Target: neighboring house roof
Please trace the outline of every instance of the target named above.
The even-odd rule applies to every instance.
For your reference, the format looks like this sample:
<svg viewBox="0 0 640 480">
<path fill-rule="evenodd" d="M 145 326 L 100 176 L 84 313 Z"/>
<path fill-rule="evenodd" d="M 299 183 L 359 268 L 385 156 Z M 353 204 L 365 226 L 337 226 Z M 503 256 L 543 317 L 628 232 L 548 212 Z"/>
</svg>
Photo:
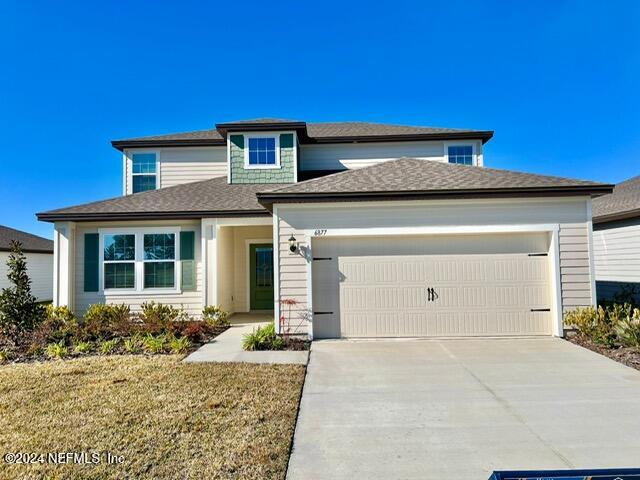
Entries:
<svg viewBox="0 0 640 480">
<path fill-rule="evenodd" d="M 74 221 L 185 218 L 268 215 L 271 203 L 284 202 L 380 199 L 457 198 L 516 196 L 598 195 L 611 192 L 613 186 L 595 182 L 444 163 L 420 159 L 402 158 L 355 170 L 350 170 L 295 184 L 228 184 L 226 177 L 222 177 L 191 183 L 40 213 L 37 218 L 47 221 L 70 220 Z"/>
<path fill-rule="evenodd" d="M 364 122 L 335 122 L 307 123 L 303 121 L 267 118 L 261 119 L 243 120 L 217 124 L 215 129 L 134 138 L 112 141 L 112 145 L 118 149 L 142 147 L 183 146 L 206 146 L 225 145 L 227 132 L 236 130 L 251 131 L 264 131 L 278 129 L 297 130 L 301 143 L 337 143 L 407 141 L 415 140 L 480 139 L 486 143 L 493 135 L 493 131 L 428 127 L 409 126 Z"/>
<path fill-rule="evenodd" d="M 613 193 L 598 198 L 593 201 L 593 209 L 592 211 L 594 223 L 601 223 L 638 217 L 640 218 L 640 175 L 617 184 L 614 188 Z"/>
<path fill-rule="evenodd" d="M 212 179 L 173 186 L 114 198 L 40 213 L 37 214 L 38 219 L 48 221 L 66 220 L 85 221 L 109 219 L 131 220 L 135 219 L 188 218 L 200 218 L 206 216 L 224 217 L 229 216 L 245 216 L 268 215 L 267 211 L 257 201 L 256 192 L 277 185 L 261 184 L 228 184 L 226 176 Z"/>
<path fill-rule="evenodd" d="M 365 168 L 346 171 L 258 193 L 259 201 L 265 205 L 285 201 L 321 201 L 378 198 L 411 198 L 426 197 L 430 198 L 500 196 L 531 196 L 584 195 L 602 195 L 612 191 L 613 186 L 596 182 L 471 166 L 460 165 L 412 158 L 402 158 L 397 160 L 384 162 Z"/>
<path fill-rule="evenodd" d="M 33 253 L 53 253 L 53 241 L 22 231 L 0 225 L 0 251 L 11 251 L 11 243 L 13 240 L 18 241 L 22 244 L 22 248 L 24 252 Z"/>
</svg>

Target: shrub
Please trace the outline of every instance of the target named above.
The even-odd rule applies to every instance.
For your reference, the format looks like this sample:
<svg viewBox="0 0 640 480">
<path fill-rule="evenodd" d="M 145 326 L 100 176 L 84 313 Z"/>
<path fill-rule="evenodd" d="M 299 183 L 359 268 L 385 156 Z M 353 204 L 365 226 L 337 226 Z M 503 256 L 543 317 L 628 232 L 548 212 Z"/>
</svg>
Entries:
<svg viewBox="0 0 640 480">
<path fill-rule="evenodd" d="M 142 303 L 142 311 L 141 318 L 145 324 L 158 324 L 166 328 L 171 321 L 181 321 L 188 320 L 188 316 L 182 308 L 178 308 L 171 305 L 167 305 L 151 301 Z"/>
<path fill-rule="evenodd" d="M 579 333 L 595 342 L 609 346 L 614 345 L 616 336 L 614 329 L 615 325 L 609 312 L 601 306 L 597 309 L 591 307 L 579 308 L 565 314 L 565 323 L 568 325 L 573 325 Z"/>
<path fill-rule="evenodd" d="M 55 307 L 51 304 L 47 304 L 45 308 L 45 320 L 55 321 L 62 324 L 66 324 L 74 322 L 76 318 L 72 311 L 66 306 L 61 306 Z"/>
<path fill-rule="evenodd" d="M 26 258 L 23 252 L 20 242 L 12 241 L 10 254 L 7 262 L 8 270 L 7 276 L 10 283 L 9 288 L 4 288 L 0 294 L 0 333 L 14 343 L 18 342 L 25 332 L 33 331 L 41 322 L 44 315 L 43 306 L 37 303 L 36 299 L 31 292 L 31 281 L 27 272 Z"/>
<path fill-rule="evenodd" d="M 224 311 L 220 306 L 206 306 L 203 310 L 203 319 L 210 325 L 214 327 L 226 327 L 230 325 L 228 318 L 228 312 Z"/>
<path fill-rule="evenodd" d="M 46 353 L 49 358 L 56 359 L 62 359 L 68 355 L 68 349 L 64 342 L 60 341 L 60 342 L 48 344 L 46 348 Z"/>
<path fill-rule="evenodd" d="M 178 338 L 174 337 L 169 340 L 169 347 L 172 353 L 177 354 L 182 354 L 186 352 L 190 347 L 191 343 L 188 337 L 184 337 Z"/>
<path fill-rule="evenodd" d="M 278 336 L 275 331 L 275 324 L 270 322 L 269 324 L 254 330 L 252 333 L 245 334 L 243 337 L 243 349 L 251 351 L 260 350 L 280 350 L 284 347 L 284 343 L 281 337 Z"/>
<path fill-rule="evenodd" d="M 127 336 L 131 330 L 130 307 L 126 305 L 100 304 L 92 304 L 85 314 L 82 329 L 85 339 L 93 340 L 108 339 L 117 336 Z"/>
<path fill-rule="evenodd" d="M 12 355 L 10 351 L 6 349 L 0 349 L 0 364 L 2 364 L 8 362 L 12 357 Z"/>
<path fill-rule="evenodd" d="M 114 352 L 115 351 L 118 344 L 118 338 L 112 338 L 114 339 L 100 341 L 98 345 L 99 350 L 101 354 L 110 354 Z"/>
<path fill-rule="evenodd" d="M 631 311 L 630 307 L 625 318 L 620 319 L 615 327 L 615 332 L 617 336 L 619 343 L 624 346 L 640 348 L 640 309 L 636 308 L 632 311 Z"/>
<path fill-rule="evenodd" d="M 155 354 L 159 353 L 163 353 L 165 346 L 166 339 L 164 335 L 154 336 L 148 333 L 144 338 L 143 343 L 143 347 L 146 352 Z"/>
<path fill-rule="evenodd" d="M 83 341 L 80 341 L 75 344 L 74 348 L 74 352 L 78 353 L 83 354 L 91 352 L 91 351 L 93 347 L 92 343 Z"/>
<path fill-rule="evenodd" d="M 124 350 L 128 353 L 134 354 L 139 352 L 142 346 L 143 342 L 143 338 L 138 334 L 134 334 L 133 336 L 124 340 L 123 345 Z"/>
<path fill-rule="evenodd" d="M 35 331 L 32 336 L 32 342 L 42 344 L 62 342 L 66 344 L 75 339 L 82 337 L 79 325 L 73 312 L 67 306 L 55 307 L 51 305 L 47 305 L 45 311 L 45 319 Z"/>
<path fill-rule="evenodd" d="M 200 321 L 192 321 L 194 322 L 189 322 L 183 327 L 179 333 L 182 336 L 188 338 L 191 342 L 198 343 L 202 342 L 209 333 L 211 333 L 211 328 L 208 323 Z"/>
</svg>

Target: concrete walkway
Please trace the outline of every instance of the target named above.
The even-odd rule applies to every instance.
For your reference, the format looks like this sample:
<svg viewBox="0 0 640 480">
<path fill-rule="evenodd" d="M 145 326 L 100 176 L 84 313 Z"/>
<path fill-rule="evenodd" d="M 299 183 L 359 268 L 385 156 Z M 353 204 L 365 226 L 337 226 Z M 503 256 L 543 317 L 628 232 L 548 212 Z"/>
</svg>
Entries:
<svg viewBox="0 0 640 480">
<path fill-rule="evenodd" d="M 240 362 L 264 364 L 307 364 L 309 355 L 307 351 L 264 351 L 250 352 L 242 350 L 242 338 L 244 334 L 249 333 L 261 326 L 267 324 L 267 322 L 234 323 L 235 316 L 231 318 L 232 324 L 230 328 L 210 342 L 204 345 L 184 359 L 185 362 Z"/>
<path fill-rule="evenodd" d="M 443 479 L 486 480 L 493 470 L 526 469 L 640 467 L 640 372 L 559 339 L 538 339 L 418 341 L 323 341 L 313 342 L 287 476 L 289 480 L 335 479 Z"/>
</svg>

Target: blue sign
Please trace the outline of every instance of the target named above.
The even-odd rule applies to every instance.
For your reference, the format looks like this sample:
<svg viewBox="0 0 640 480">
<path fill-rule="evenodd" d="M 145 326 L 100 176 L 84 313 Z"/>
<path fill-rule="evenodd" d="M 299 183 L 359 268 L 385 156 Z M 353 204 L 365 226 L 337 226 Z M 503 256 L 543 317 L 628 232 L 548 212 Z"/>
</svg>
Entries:
<svg viewBox="0 0 640 480">
<path fill-rule="evenodd" d="M 498 471 L 493 473 L 489 480 L 640 480 L 640 469 L 605 469 L 601 470 L 575 470 L 553 471 Z"/>
</svg>

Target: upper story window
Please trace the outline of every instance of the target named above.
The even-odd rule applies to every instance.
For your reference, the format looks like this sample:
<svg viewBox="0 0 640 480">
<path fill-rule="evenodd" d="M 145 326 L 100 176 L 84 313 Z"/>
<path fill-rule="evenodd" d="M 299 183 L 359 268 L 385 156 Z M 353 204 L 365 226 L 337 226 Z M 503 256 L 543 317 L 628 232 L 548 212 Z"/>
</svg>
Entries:
<svg viewBox="0 0 640 480">
<path fill-rule="evenodd" d="M 248 136 L 248 148 L 246 149 L 245 160 L 245 168 L 279 168 L 279 144 L 278 137 Z"/>
<path fill-rule="evenodd" d="M 156 153 L 147 152 L 145 153 L 134 153 L 132 156 L 132 193 L 136 193 L 156 189 L 157 177 L 157 168 Z"/>
<path fill-rule="evenodd" d="M 448 146 L 448 159 L 449 163 L 468 165 L 473 165 L 473 147 L 470 145 L 458 145 L 454 146 Z"/>
</svg>

